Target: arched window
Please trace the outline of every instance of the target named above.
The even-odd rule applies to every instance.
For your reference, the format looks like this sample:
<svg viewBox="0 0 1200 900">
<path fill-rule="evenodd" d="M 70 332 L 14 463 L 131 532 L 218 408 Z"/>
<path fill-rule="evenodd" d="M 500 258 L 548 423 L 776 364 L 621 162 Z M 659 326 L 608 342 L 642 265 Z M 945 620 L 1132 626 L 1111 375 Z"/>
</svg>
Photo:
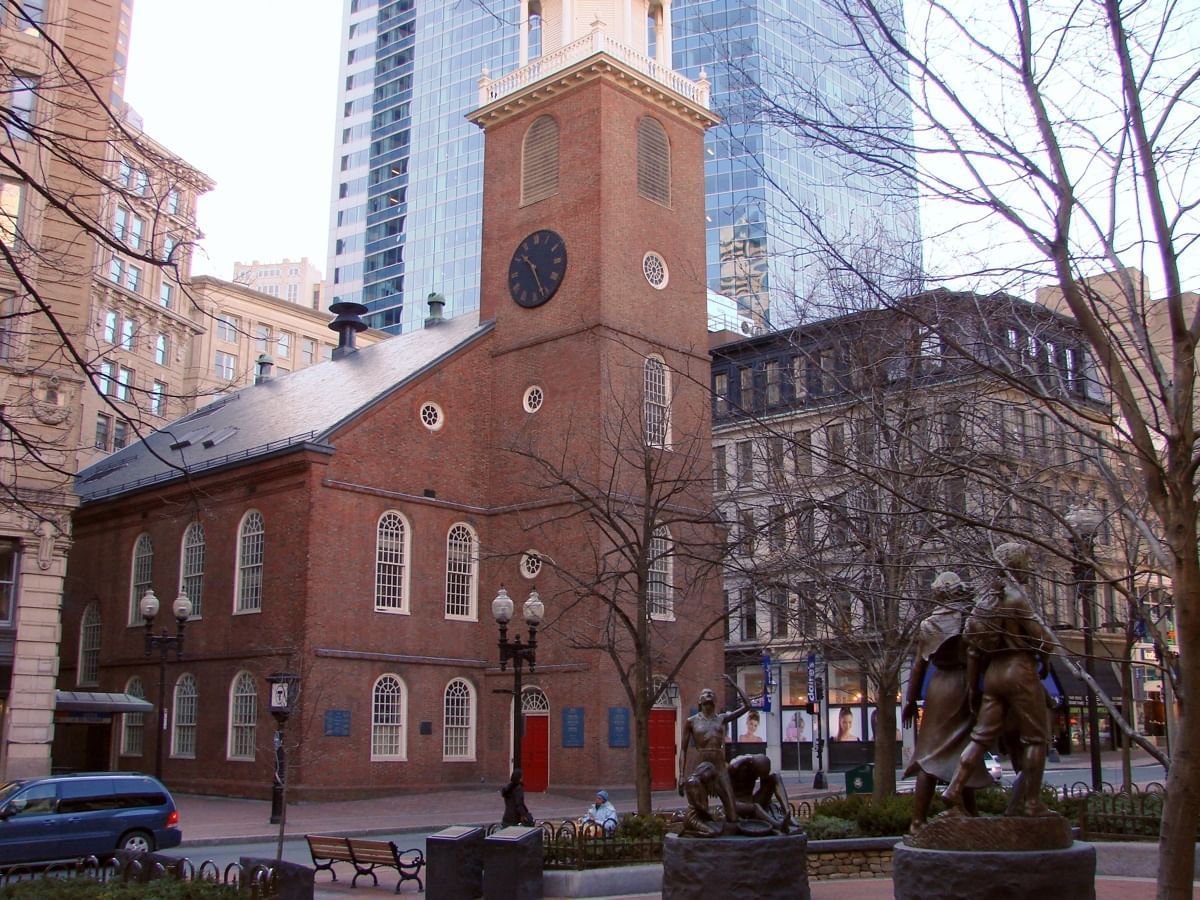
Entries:
<svg viewBox="0 0 1200 900">
<path fill-rule="evenodd" d="M 404 684 L 400 678 L 393 674 L 385 674 L 378 679 L 373 687 L 372 708 L 371 757 L 372 761 L 405 760 L 406 736 L 405 732 L 406 692 Z"/>
<path fill-rule="evenodd" d="M 462 679 L 455 679 L 448 684 L 444 694 L 444 735 L 443 756 L 444 760 L 473 760 L 475 756 L 475 728 L 474 724 L 475 702 L 474 692 L 470 684 Z"/>
<path fill-rule="evenodd" d="M 651 356 L 646 358 L 644 366 L 644 430 L 646 443 L 653 447 L 666 447 L 670 440 L 670 418 L 669 414 L 670 394 L 669 371 L 664 361 L 659 356 Z"/>
<path fill-rule="evenodd" d="M 670 533 L 666 526 L 660 525 L 656 527 L 650 542 L 647 593 L 648 610 L 651 618 L 658 619 L 673 619 L 673 547 Z"/>
<path fill-rule="evenodd" d="M 447 561 L 445 614 L 447 618 L 474 620 L 477 616 L 477 563 L 478 555 L 477 540 L 474 530 L 464 523 L 456 523 L 449 530 L 447 540 Z"/>
<path fill-rule="evenodd" d="M 671 200 L 670 176 L 670 144 L 665 130 L 660 122 L 648 116 L 643 116 L 638 123 L 638 191 L 639 195 L 669 207 Z"/>
<path fill-rule="evenodd" d="M 136 540 L 133 552 L 131 571 L 131 583 L 128 624 L 139 625 L 143 622 L 139 607 L 140 600 L 151 587 L 153 556 L 153 543 L 149 534 L 143 532 Z"/>
<path fill-rule="evenodd" d="M 80 631 L 77 682 L 80 686 L 89 686 L 98 684 L 98 673 L 101 633 L 101 620 L 97 604 L 93 602 L 85 608 L 81 622 Z"/>
<path fill-rule="evenodd" d="M 192 616 L 199 618 L 202 614 L 202 603 L 205 557 L 205 533 L 202 524 L 198 521 L 190 524 L 185 531 L 182 539 L 180 585 L 181 590 L 186 593 L 193 606 Z"/>
<path fill-rule="evenodd" d="M 265 533 L 265 524 L 262 514 L 256 510 L 250 510 L 244 515 L 239 531 L 239 538 L 234 613 L 257 612 L 261 610 L 262 600 L 262 585 Z"/>
<path fill-rule="evenodd" d="M 375 607 L 376 611 L 408 613 L 408 566 L 410 530 L 404 517 L 396 511 L 388 511 L 381 516 L 377 529 Z"/>
<path fill-rule="evenodd" d="M 196 738 L 198 714 L 198 694 L 196 681 L 193 675 L 184 673 L 177 680 L 174 691 L 174 722 L 171 752 L 172 757 L 194 758 L 196 754 Z"/>
<path fill-rule="evenodd" d="M 232 760 L 253 760 L 255 755 L 257 711 L 257 691 L 254 676 L 248 672 L 243 671 L 236 675 L 231 686 L 229 706 L 228 758 Z"/>
<path fill-rule="evenodd" d="M 524 137 L 522 156 L 521 205 L 527 205 L 552 196 L 558 192 L 559 184 L 559 125 L 552 116 L 545 115 L 538 118 L 531 124 Z"/>
<path fill-rule="evenodd" d="M 142 756 L 144 747 L 145 723 L 145 713 L 139 712 L 131 712 L 122 714 L 121 748 L 120 752 L 122 756 Z M 135 676 L 130 678 L 125 687 L 125 694 L 139 698 L 144 698 L 145 694 L 143 684 L 140 677 Z"/>
</svg>

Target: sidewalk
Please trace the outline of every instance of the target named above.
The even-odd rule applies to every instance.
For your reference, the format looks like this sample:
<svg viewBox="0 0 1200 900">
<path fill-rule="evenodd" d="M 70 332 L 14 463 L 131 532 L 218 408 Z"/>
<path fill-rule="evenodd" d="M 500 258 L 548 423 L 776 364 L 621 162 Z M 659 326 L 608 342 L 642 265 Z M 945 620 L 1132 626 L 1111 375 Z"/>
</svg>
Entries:
<svg viewBox="0 0 1200 900">
<path fill-rule="evenodd" d="M 480 787 L 404 794 L 353 801 L 289 803 L 285 835 L 301 837 L 312 832 L 366 835 L 437 830 L 452 825 L 470 825 L 496 823 L 503 813 L 503 802 L 497 789 Z M 270 801 L 187 795 L 176 795 L 185 847 L 206 845 L 235 839 L 274 839 L 279 827 L 269 823 Z M 529 809 L 538 820 L 575 818 L 582 814 L 593 795 L 588 789 L 579 788 L 527 794 Z M 841 773 L 829 774 L 829 792 L 811 790 L 812 773 L 784 772 L 789 798 L 795 801 L 843 791 L 844 781 Z M 609 788 L 610 795 L 619 812 L 627 812 L 635 806 L 635 789 L 631 786 Z M 675 790 L 652 794 L 655 809 L 674 809 L 685 805 Z M 1090 770 L 1087 756 L 1075 754 L 1047 767 L 1052 770 Z M 1106 778 L 1111 770 L 1120 771 L 1120 752 L 1107 751 L 1101 755 Z M 1134 766 L 1153 764 L 1152 758 L 1140 749 L 1133 754 Z"/>
</svg>

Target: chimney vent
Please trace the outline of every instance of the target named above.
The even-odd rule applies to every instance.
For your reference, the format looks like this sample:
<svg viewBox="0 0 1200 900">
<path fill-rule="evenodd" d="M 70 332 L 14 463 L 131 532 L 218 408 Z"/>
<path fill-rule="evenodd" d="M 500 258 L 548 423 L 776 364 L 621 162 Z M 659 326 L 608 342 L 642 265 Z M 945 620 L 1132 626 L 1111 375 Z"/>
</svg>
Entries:
<svg viewBox="0 0 1200 900">
<path fill-rule="evenodd" d="M 446 321 L 443 315 L 443 311 L 446 301 L 443 295 L 437 292 L 431 292 L 427 298 L 427 302 L 429 309 L 429 314 L 423 324 L 427 328 L 442 324 Z"/>
<path fill-rule="evenodd" d="M 356 351 L 355 341 L 357 333 L 366 330 L 368 326 L 360 317 L 367 312 L 367 306 L 351 301 L 340 301 L 329 306 L 330 311 L 336 314 L 336 318 L 327 326 L 339 335 L 339 343 L 332 353 L 332 357 L 335 361 Z"/>
<path fill-rule="evenodd" d="M 271 357 L 264 352 L 259 355 L 256 360 L 256 369 L 255 384 L 260 384 L 270 380 L 272 376 L 273 361 Z"/>
</svg>

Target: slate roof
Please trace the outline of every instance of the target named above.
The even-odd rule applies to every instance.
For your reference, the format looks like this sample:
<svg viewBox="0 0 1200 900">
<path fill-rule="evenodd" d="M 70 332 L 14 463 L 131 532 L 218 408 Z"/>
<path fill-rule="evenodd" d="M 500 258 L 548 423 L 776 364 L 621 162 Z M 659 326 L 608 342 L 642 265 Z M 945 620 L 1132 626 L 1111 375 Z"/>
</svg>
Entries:
<svg viewBox="0 0 1200 900">
<path fill-rule="evenodd" d="M 399 335 L 353 353 L 256 384 L 222 397 L 77 473 L 75 489 L 85 503 L 151 487 L 192 474 L 233 465 L 307 445 L 325 446 L 333 431 L 407 383 L 492 330 L 494 322 L 479 323 L 475 312 L 453 318 L 435 327 Z"/>
</svg>

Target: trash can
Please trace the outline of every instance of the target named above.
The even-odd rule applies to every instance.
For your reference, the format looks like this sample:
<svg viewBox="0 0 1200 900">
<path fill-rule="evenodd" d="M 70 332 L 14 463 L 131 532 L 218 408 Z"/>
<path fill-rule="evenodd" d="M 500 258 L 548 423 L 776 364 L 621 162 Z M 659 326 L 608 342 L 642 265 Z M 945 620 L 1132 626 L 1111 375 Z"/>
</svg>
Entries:
<svg viewBox="0 0 1200 900">
<path fill-rule="evenodd" d="M 874 778 L 873 774 L 874 764 L 867 764 L 852 768 L 845 771 L 845 788 L 847 795 L 872 793 L 874 789 Z"/>
</svg>

